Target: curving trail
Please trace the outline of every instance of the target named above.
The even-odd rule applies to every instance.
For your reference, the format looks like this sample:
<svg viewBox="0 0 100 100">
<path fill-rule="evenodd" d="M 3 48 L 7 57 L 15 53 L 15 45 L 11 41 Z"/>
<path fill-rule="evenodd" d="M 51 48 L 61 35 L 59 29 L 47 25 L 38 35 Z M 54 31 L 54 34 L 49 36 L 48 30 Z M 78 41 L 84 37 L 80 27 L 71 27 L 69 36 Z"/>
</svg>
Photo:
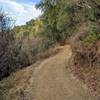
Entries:
<svg viewBox="0 0 100 100">
<path fill-rule="evenodd" d="M 91 94 L 85 85 L 82 84 L 84 83 L 82 83 L 77 79 L 67 70 L 66 69 L 66 65 L 68 61 L 72 54 L 70 46 L 64 46 L 63 48 L 62 46 L 62 51 L 53 57 L 51 57 L 40 64 L 40 66 L 35 70 L 34 75 L 34 79 L 33 78 L 30 80 L 34 80 L 34 96 L 34 100 L 100 100 L 100 98 L 97 98 L 91 95 Z"/>
</svg>

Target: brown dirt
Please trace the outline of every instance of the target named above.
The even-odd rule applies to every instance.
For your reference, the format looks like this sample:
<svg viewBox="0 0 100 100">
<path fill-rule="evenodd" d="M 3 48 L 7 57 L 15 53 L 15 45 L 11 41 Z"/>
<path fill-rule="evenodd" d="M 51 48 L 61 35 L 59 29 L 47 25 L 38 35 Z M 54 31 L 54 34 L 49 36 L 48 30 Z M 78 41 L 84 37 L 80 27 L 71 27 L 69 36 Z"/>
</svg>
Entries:
<svg viewBox="0 0 100 100">
<path fill-rule="evenodd" d="M 68 63 L 69 59 L 70 58 L 72 54 L 70 46 L 66 46 L 62 47 L 63 49 L 64 50 L 55 56 L 48 59 L 41 63 L 39 67 L 35 70 L 34 77 L 35 75 L 34 80 L 34 100 L 100 100 L 100 98 L 98 97 L 93 96 L 87 88 L 87 87 L 72 75 L 68 70 L 66 72 L 66 64 Z M 33 79 L 34 78 L 30 79 L 33 80 Z"/>
</svg>

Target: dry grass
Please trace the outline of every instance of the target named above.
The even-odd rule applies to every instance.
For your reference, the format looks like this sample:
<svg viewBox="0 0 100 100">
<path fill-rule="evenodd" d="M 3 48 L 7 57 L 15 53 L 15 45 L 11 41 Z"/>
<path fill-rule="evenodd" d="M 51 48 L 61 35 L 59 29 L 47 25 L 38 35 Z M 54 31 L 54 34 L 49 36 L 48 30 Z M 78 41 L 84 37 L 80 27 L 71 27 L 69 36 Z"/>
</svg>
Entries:
<svg viewBox="0 0 100 100">
<path fill-rule="evenodd" d="M 73 47 L 73 56 L 71 62 L 70 61 L 71 66 L 69 66 L 69 67 L 74 74 L 90 88 L 91 92 L 92 92 L 96 95 L 100 95 L 100 42 L 92 43 L 93 44 L 88 44 L 88 46 L 87 46 L 84 44 L 78 42 L 79 44 L 71 47 Z"/>
<path fill-rule="evenodd" d="M 29 90 L 33 88 L 31 87 L 30 86 L 30 79 L 32 76 L 34 72 L 34 68 L 40 64 L 40 62 L 38 62 L 33 65 L 26 68 L 15 73 L 14 73 L 7 78 L 6 78 L 0 82 L 0 100 L 23 100 L 23 98 L 27 98 L 27 100 L 31 100 L 29 99 L 32 97 L 28 96 L 29 95 L 28 91 L 31 91 Z"/>
<path fill-rule="evenodd" d="M 12 73 L 9 77 L 4 79 L 1 81 L 0 82 L 0 100 L 33 100 L 34 96 L 34 94 L 31 94 L 34 88 L 33 85 L 34 82 L 31 81 L 31 77 L 32 78 L 34 73 L 34 69 L 38 66 L 39 66 L 40 63 L 45 59 L 51 56 L 53 56 L 59 52 L 60 50 L 60 48 L 51 48 L 45 52 L 41 54 L 42 53 L 38 54 L 38 55 L 36 59 L 37 61 L 36 63 L 30 66 L 19 70 L 15 73 Z"/>
</svg>

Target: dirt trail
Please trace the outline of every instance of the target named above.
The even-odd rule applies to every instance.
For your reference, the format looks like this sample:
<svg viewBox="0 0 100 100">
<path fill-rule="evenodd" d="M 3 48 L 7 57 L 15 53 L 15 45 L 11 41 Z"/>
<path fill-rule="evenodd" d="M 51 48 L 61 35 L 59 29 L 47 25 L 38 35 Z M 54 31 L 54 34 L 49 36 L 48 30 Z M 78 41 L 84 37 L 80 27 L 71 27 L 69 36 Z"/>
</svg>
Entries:
<svg viewBox="0 0 100 100">
<path fill-rule="evenodd" d="M 72 54 L 71 55 L 71 50 L 70 46 L 66 46 L 62 47 L 63 50 L 58 54 L 53 57 L 51 57 L 43 62 L 35 71 L 34 76 L 35 78 L 30 80 L 34 80 L 34 100 L 100 100 L 100 99 L 91 95 L 86 86 L 74 77 L 70 72 L 66 70 L 66 65 L 68 61 Z"/>
</svg>

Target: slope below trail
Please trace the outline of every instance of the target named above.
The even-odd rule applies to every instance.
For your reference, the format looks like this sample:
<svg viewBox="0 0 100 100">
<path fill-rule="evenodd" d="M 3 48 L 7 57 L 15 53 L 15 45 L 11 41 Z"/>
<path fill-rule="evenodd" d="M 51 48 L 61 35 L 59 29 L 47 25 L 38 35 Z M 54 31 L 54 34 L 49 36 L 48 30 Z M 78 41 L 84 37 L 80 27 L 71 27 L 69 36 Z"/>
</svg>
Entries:
<svg viewBox="0 0 100 100">
<path fill-rule="evenodd" d="M 34 75 L 34 79 L 32 77 L 31 80 L 34 80 L 34 96 L 34 100 L 100 100 L 99 98 L 92 96 L 88 89 L 87 89 L 85 85 L 75 78 L 70 72 L 66 70 L 66 65 L 68 61 L 72 54 L 70 46 L 64 46 L 63 48 L 62 46 L 62 51 L 53 57 L 51 57 L 40 64 L 40 66 L 35 70 Z"/>
</svg>

